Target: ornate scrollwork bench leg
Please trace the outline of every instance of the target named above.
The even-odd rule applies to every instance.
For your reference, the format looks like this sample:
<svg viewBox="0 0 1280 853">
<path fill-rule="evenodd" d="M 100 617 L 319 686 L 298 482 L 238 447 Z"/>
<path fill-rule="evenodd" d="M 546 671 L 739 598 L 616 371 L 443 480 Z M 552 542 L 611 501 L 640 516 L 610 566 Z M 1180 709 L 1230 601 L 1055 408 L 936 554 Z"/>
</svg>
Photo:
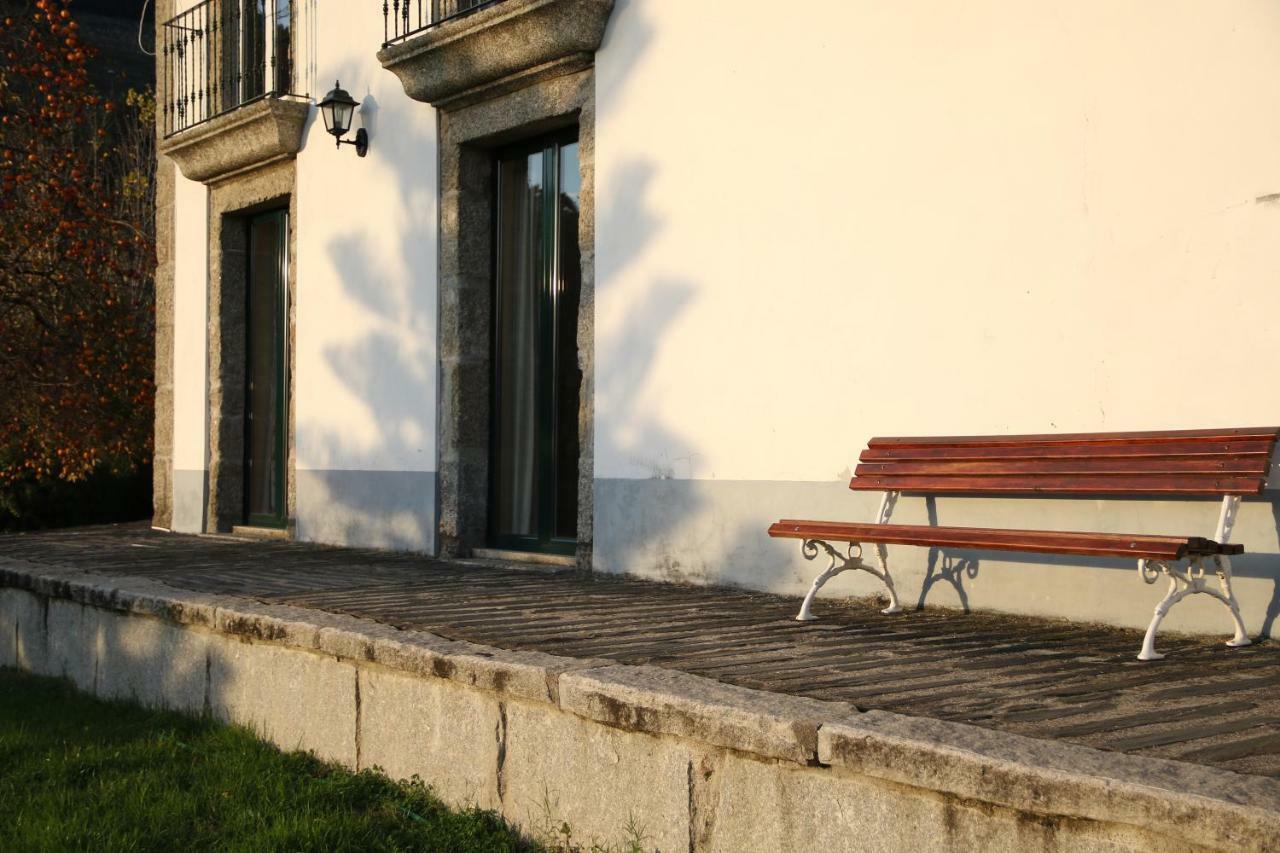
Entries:
<svg viewBox="0 0 1280 853">
<path fill-rule="evenodd" d="M 1151 622 L 1147 630 L 1138 660 L 1146 661 L 1162 659 L 1165 655 L 1155 652 L 1154 641 L 1158 627 L 1173 605 L 1192 594 L 1201 593 L 1214 597 L 1227 607 L 1233 620 L 1234 637 L 1225 644 L 1231 647 L 1250 646 L 1251 641 L 1247 634 L 1231 584 L 1232 575 L 1230 557 L 1216 554 L 1213 558 L 1220 589 L 1216 590 L 1206 587 L 1204 557 L 1192 557 L 1185 569 L 1180 570 L 1162 561 L 1139 560 L 1139 574 L 1146 583 L 1155 583 L 1162 573 L 1170 578 L 1170 585 L 1166 595 L 1157 605 Z M 1241 501 L 1240 495 L 1224 496 L 1214 540 L 1222 545 L 1229 541 Z"/>
<path fill-rule="evenodd" d="M 1233 648 L 1250 645 L 1251 641 L 1246 632 L 1237 601 L 1231 589 L 1231 570 L 1229 557 L 1224 556 L 1214 557 L 1220 590 L 1212 589 L 1206 585 L 1205 569 L 1202 557 L 1192 557 L 1185 569 L 1160 561 L 1139 560 L 1139 573 L 1146 583 L 1155 583 L 1163 573 L 1169 578 L 1170 584 L 1167 593 L 1156 606 L 1152 620 L 1148 627 L 1138 659 L 1146 661 L 1163 659 L 1164 655 L 1155 651 L 1154 642 L 1159 626 L 1171 608 L 1185 597 L 1199 593 L 1208 595 L 1222 602 L 1230 612 L 1234 627 L 1234 637 L 1226 643 Z"/>
<path fill-rule="evenodd" d="M 811 621 L 817 618 L 811 614 L 812 603 L 821 587 L 832 578 L 844 571 L 857 570 L 865 571 L 880 579 L 885 584 L 889 599 L 889 606 L 881 611 L 885 614 L 900 613 L 901 609 L 892 579 L 886 565 L 883 547 L 877 548 L 880 566 L 870 565 L 862 561 L 862 546 L 857 543 L 848 543 L 846 554 L 842 555 L 835 547 L 823 540 L 808 539 L 801 542 L 802 554 L 808 560 L 814 560 L 821 551 L 830 557 L 830 565 L 815 578 L 803 601 L 796 621 Z"/>
<path fill-rule="evenodd" d="M 801 549 L 805 559 L 812 560 L 817 557 L 820 549 L 827 553 L 831 560 L 829 567 L 817 576 L 804 599 L 796 621 L 811 621 L 817 618 L 811 614 L 811 606 L 820 588 L 829 580 L 844 571 L 855 570 L 865 571 L 879 578 L 886 586 L 889 598 L 889 606 L 880 612 L 887 614 L 899 613 L 901 609 L 887 564 L 887 547 L 883 544 L 876 544 L 878 568 L 862 562 L 862 545 L 851 542 L 847 544 L 847 554 L 843 556 L 830 544 L 822 540 L 811 539 L 802 541 Z M 896 491 L 886 491 L 883 495 L 877 512 L 876 523 L 885 524 L 889 521 L 900 493 Z"/>
</svg>

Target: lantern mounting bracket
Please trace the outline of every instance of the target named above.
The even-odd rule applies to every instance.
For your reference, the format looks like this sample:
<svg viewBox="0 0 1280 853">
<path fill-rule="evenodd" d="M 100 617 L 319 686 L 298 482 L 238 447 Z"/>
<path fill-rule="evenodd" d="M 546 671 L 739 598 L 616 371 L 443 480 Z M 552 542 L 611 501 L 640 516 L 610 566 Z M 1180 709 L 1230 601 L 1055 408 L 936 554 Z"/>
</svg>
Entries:
<svg viewBox="0 0 1280 853">
<path fill-rule="evenodd" d="M 368 149 L 368 135 L 366 129 L 362 127 L 356 130 L 355 139 L 353 140 L 336 139 L 337 146 L 339 147 L 343 144 L 347 144 L 355 146 L 357 155 L 360 157 L 366 156 Z"/>
</svg>

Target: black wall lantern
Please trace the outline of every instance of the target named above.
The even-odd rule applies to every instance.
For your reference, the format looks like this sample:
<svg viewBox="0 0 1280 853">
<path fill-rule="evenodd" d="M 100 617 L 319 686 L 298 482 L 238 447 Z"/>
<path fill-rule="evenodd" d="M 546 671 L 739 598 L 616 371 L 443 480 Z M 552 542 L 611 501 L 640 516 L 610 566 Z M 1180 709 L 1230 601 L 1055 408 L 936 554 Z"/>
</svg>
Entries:
<svg viewBox="0 0 1280 853">
<path fill-rule="evenodd" d="M 358 156 L 364 157 L 368 150 L 368 134 L 364 128 L 357 129 L 355 141 L 343 140 L 342 138 L 350 128 L 357 102 L 335 80 L 335 87 L 320 101 L 319 106 L 327 131 L 335 137 L 337 146 L 345 143 L 355 145 Z"/>
</svg>

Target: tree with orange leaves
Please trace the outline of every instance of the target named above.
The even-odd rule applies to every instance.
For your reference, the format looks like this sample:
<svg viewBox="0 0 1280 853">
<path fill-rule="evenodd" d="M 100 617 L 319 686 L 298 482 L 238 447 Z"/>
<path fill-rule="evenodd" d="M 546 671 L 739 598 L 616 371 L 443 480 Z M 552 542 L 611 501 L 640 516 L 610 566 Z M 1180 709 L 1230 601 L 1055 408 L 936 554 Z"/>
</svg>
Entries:
<svg viewBox="0 0 1280 853">
<path fill-rule="evenodd" d="M 145 475 L 151 456 L 154 334 L 153 97 L 132 92 L 122 105 L 105 100 L 91 85 L 86 68 L 94 53 L 82 40 L 67 0 L 0 0 L 0 217 L 0 515 L 22 516 L 19 496 L 44 483 L 84 481 L 95 476 Z"/>
</svg>

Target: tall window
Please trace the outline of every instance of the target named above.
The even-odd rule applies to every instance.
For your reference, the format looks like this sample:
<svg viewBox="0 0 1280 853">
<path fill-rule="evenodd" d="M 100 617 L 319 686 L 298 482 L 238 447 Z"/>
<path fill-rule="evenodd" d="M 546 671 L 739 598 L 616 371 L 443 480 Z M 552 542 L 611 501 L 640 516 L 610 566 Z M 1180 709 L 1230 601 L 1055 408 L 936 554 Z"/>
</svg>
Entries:
<svg viewBox="0 0 1280 853">
<path fill-rule="evenodd" d="M 577 325 L 581 279 L 578 240 L 580 177 L 576 132 L 504 151 L 498 158 L 495 304 L 493 364 L 494 402 L 491 463 L 490 540 L 499 547 L 573 553 L 577 537 L 580 371 L 577 342 Z"/>
</svg>

